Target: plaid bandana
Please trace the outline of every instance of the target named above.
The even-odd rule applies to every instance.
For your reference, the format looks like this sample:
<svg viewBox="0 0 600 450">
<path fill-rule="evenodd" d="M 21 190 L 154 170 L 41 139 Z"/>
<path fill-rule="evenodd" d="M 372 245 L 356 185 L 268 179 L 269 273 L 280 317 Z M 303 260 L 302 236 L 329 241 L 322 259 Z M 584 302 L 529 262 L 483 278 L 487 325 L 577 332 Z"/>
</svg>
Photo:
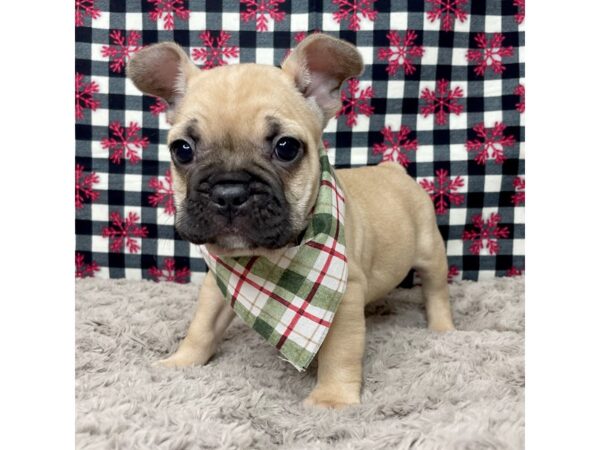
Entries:
<svg viewBox="0 0 600 450">
<path fill-rule="evenodd" d="M 258 256 L 244 257 L 221 257 L 210 254 L 204 245 L 200 249 L 226 300 L 241 319 L 281 352 L 284 358 L 302 372 L 309 365 L 323 343 L 346 288 L 348 270 L 345 246 L 344 227 L 345 198 L 337 182 L 325 151 L 321 147 L 320 152 L 321 175 L 319 191 L 310 222 L 299 245 L 287 249 L 273 257 Z"/>
</svg>

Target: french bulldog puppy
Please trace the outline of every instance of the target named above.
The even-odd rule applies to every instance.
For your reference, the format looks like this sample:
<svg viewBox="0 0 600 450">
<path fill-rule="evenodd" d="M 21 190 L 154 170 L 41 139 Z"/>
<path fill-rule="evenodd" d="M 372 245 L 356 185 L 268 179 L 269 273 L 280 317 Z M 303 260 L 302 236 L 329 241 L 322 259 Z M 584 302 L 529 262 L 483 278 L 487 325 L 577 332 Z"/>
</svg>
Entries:
<svg viewBox="0 0 600 450">
<path fill-rule="evenodd" d="M 340 89 L 346 79 L 359 76 L 363 69 L 362 59 L 356 47 L 347 42 L 319 33 L 304 39 L 284 61 L 281 68 L 256 64 L 228 65 L 200 71 L 177 44 L 169 42 L 148 46 L 134 55 L 127 67 L 127 75 L 142 92 L 165 99 L 169 106 L 167 118 L 172 125 L 168 137 L 177 210 L 175 225 L 181 237 L 194 244 L 205 244 L 210 253 L 226 256 L 266 255 L 293 244 L 305 228 L 318 191 L 320 170 L 318 151 L 324 127 L 341 106 Z M 347 287 L 328 334 L 318 354 L 318 381 L 305 404 L 339 408 L 360 402 L 365 331 L 364 306 L 394 289 L 413 267 L 420 273 L 429 329 L 440 332 L 454 329 L 448 295 L 446 252 L 429 195 L 398 164 L 384 163 L 377 166 L 335 171 L 346 198 L 345 232 L 348 263 Z M 186 336 L 175 353 L 161 362 L 164 366 L 179 367 L 207 363 L 216 350 L 235 313 L 224 300 L 210 271 L 202 283 L 197 309 Z"/>
</svg>

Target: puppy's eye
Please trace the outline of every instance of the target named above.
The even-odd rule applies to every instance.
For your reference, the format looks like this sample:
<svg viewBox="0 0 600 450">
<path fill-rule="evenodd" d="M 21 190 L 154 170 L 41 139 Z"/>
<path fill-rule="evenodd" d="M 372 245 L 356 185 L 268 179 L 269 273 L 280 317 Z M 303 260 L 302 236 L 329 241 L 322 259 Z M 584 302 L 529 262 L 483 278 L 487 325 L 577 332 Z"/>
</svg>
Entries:
<svg viewBox="0 0 600 450">
<path fill-rule="evenodd" d="M 172 155 L 176 162 L 183 164 L 187 164 L 192 161 L 194 156 L 194 152 L 192 147 L 187 141 L 180 139 L 181 140 L 176 140 L 170 144 L 170 148 Z"/>
<path fill-rule="evenodd" d="M 275 146 L 274 154 L 278 160 L 285 162 L 290 162 L 297 158 L 300 152 L 301 146 L 300 142 L 294 138 L 288 137 L 281 137 L 277 142 Z"/>
</svg>

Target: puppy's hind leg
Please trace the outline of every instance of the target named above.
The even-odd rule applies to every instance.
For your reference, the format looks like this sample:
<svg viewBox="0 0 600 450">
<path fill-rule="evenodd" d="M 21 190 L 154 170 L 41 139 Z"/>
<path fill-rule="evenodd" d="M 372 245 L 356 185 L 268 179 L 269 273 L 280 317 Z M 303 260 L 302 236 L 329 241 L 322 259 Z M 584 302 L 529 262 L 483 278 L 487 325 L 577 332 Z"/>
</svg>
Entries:
<svg viewBox="0 0 600 450">
<path fill-rule="evenodd" d="M 199 295 L 198 305 L 194 317 L 191 322 L 186 336 L 180 344 L 178 350 L 168 358 L 158 361 L 157 364 L 169 367 L 182 367 L 200 364 L 205 365 L 215 352 L 221 340 L 226 329 L 236 314 L 223 298 L 212 273 L 208 272 L 205 277 Z"/>
<path fill-rule="evenodd" d="M 447 258 L 442 238 L 437 228 L 431 234 L 427 235 L 419 247 L 419 259 L 415 267 L 418 271 L 422 282 L 422 291 L 424 299 L 429 329 L 441 332 L 454 330 L 451 308 L 449 300 L 449 292 L 447 278 L 448 269 L 447 262 Z"/>
</svg>

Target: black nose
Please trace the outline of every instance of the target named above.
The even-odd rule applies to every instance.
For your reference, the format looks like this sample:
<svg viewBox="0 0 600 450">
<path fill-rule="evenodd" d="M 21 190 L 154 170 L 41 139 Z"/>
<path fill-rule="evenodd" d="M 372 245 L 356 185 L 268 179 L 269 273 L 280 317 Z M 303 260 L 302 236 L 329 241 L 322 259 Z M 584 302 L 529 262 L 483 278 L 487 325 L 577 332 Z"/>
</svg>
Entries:
<svg viewBox="0 0 600 450">
<path fill-rule="evenodd" d="M 248 185 L 245 183 L 220 183 L 215 185 L 212 189 L 210 197 L 213 203 L 217 206 L 219 210 L 225 213 L 237 209 L 243 205 L 249 199 Z"/>
</svg>

